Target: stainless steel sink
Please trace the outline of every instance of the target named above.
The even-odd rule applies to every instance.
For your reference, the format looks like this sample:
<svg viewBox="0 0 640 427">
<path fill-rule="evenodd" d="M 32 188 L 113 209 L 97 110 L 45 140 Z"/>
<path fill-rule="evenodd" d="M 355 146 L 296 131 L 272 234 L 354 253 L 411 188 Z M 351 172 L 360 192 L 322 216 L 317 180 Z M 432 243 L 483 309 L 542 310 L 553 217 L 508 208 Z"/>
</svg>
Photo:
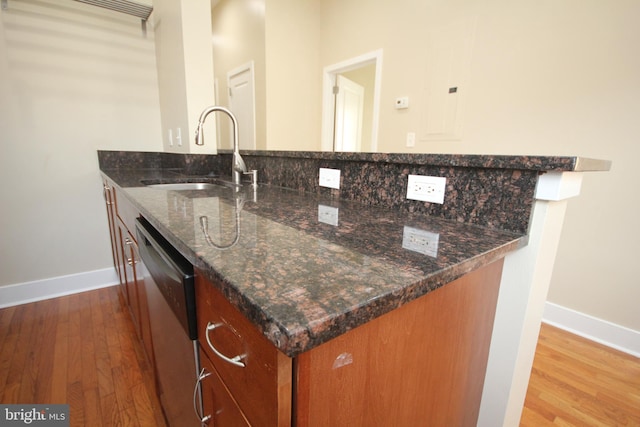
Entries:
<svg viewBox="0 0 640 427">
<path fill-rule="evenodd" d="M 161 189 L 165 190 L 180 191 L 209 190 L 222 188 L 226 188 L 224 185 L 211 183 L 200 183 L 174 183 L 152 184 L 146 185 L 147 187 Z"/>
</svg>

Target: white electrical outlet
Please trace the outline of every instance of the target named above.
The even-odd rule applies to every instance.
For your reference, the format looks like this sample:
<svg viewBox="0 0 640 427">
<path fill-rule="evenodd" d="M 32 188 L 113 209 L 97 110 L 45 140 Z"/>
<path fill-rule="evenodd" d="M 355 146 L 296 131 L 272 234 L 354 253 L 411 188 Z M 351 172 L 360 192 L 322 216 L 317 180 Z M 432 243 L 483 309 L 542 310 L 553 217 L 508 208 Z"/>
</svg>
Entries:
<svg viewBox="0 0 640 427">
<path fill-rule="evenodd" d="M 433 257 L 437 257 L 439 238 L 439 233 L 435 233 L 407 226 L 404 226 L 402 247 L 409 250 Z"/>
<path fill-rule="evenodd" d="M 318 221 L 324 223 L 334 226 L 338 226 L 339 214 L 339 208 L 318 204 Z"/>
<path fill-rule="evenodd" d="M 337 189 L 341 188 L 340 187 L 340 169 L 319 168 L 319 186 Z"/>
<path fill-rule="evenodd" d="M 438 177 L 418 175 L 409 175 L 408 179 L 407 194 L 407 199 L 417 200 L 441 204 L 444 204 L 444 199 L 446 183 L 446 178 L 442 177 Z"/>
</svg>

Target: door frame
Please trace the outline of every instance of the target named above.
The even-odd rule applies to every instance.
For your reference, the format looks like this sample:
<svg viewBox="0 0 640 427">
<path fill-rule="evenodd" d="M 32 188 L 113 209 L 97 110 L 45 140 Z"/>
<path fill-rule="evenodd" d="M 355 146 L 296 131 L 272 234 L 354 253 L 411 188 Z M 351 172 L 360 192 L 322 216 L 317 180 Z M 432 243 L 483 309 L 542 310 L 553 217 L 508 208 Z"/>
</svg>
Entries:
<svg viewBox="0 0 640 427">
<path fill-rule="evenodd" d="M 378 143 L 378 130 L 380 107 L 380 101 L 382 74 L 382 61 L 383 53 L 382 48 L 323 68 L 322 109 L 322 122 L 321 151 L 334 151 L 333 140 L 335 107 L 333 89 L 338 74 L 356 69 L 366 65 L 375 64 L 375 74 L 373 104 L 373 119 L 372 117 L 371 147 L 372 151 L 376 151 Z"/>
</svg>

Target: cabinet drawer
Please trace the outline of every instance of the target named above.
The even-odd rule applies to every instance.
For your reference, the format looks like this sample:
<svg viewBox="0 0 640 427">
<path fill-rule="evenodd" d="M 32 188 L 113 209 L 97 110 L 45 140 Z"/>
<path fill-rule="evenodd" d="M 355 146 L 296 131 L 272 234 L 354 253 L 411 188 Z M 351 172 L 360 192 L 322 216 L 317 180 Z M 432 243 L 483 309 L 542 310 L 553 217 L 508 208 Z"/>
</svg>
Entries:
<svg viewBox="0 0 640 427">
<path fill-rule="evenodd" d="M 206 355 L 201 351 L 200 357 L 203 374 L 207 376 L 201 381 L 203 404 L 203 414 L 204 416 L 203 425 L 214 427 L 218 426 L 231 427 L 249 427 L 250 425 L 225 386 Z"/>
<path fill-rule="evenodd" d="M 219 291 L 200 274 L 196 275 L 196 296 L 198 335 L 201 347 L 216 369 L 225 385 L 251 424 L 257 426 L 270 426 L 289 425 L 290 419 L 292 360 L 278 350 L 234 307 L 226 299 Z M 224 358 L 230 359 L 243 366 L 237 366 Z"/>
<path fill-rule="evenodd" d="M 114 188 L 116 196 L 115 196 L 117 203 L 117 214 L 125 226 L 132 235 L 134 241 L 137 241 L 137 236 L 135 236 L 135 219 L 140 215 L 136 207 L 130 202 L 118 187 Z"/>
</svg>

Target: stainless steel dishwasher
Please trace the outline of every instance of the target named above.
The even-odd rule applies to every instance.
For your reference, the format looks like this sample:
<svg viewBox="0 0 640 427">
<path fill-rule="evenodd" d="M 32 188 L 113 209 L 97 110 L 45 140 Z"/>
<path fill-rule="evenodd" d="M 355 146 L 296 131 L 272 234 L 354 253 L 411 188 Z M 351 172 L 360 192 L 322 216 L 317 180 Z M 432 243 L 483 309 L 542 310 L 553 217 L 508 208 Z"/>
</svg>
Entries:
<svg viewBox="0 0 640 427">
<path fill-rule="evenodd" d="M 202 408 L 202 399 L 197 380 L 200 368 L 198 348 L 195 303 L 195 291 L 193 266 L 156 230 L 143 217 L 136 219 L 136 230 L 140 256 L 149 273 L 144 278 L 148 302 L 158 392 L 169 427 L 178 427 L 201 426 L 200 420 L 195 413 L 196 403 Z"/>
</svg>

